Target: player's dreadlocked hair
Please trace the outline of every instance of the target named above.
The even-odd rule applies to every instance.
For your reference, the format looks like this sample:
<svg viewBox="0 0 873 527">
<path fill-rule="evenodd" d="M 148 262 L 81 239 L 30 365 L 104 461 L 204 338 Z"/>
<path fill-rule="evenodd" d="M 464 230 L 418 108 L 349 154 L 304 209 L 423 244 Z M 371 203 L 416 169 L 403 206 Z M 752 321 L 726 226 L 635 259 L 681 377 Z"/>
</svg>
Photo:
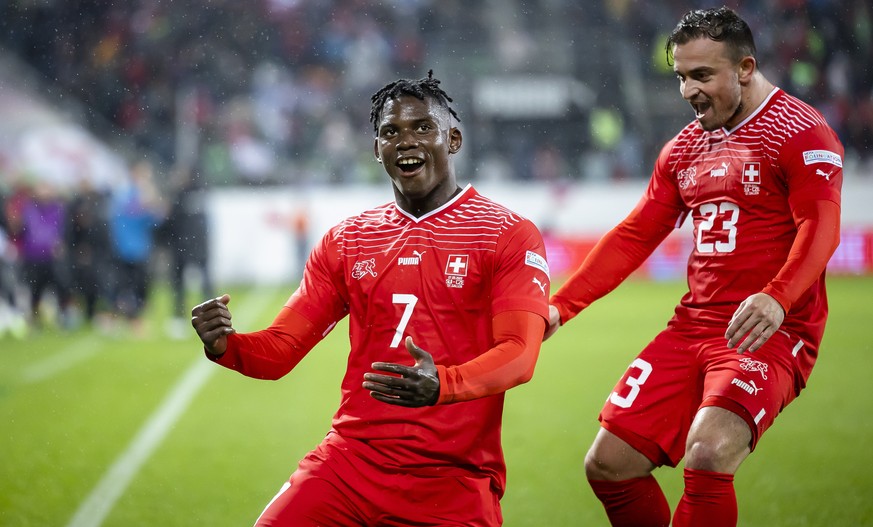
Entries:
<svg viewBox="0 0 873 527">
<path fill-rule="evenodd" d="M 378 123 L 384 106 L 387 101 L 403 95 L 411 95 L 423 100 L 427 97 L 431 97 L 442 107 L 448 110 L 451 116 L 460 122 L 459 117 L 449 104 L 454 101 L 439 87 L 440 81 L 433 77 L 433 70 L 428 70 L 428 76 L 419 80 L 401 79 L 388 84 L 382 88 L 371 97 L 372 104 L 370 116 L 370 120 L 373 124 L 374 131 L 378 131 Z"/>
<path fill-rule="evenodd" d="M 704 37 L 719 42 L 724 42 L 734 62 L 738 62 L 747 56 L 755 56 L 756 48 L 751 30 L 746 22 L 736 13 L 728 7 L 694 10 L 686 13 L 668 37 L 665 48 L 667 55 L 668 64 L 673 65 L 672 49 L 674 45 L 683 44 L 695 39 Z"/>
</svg>

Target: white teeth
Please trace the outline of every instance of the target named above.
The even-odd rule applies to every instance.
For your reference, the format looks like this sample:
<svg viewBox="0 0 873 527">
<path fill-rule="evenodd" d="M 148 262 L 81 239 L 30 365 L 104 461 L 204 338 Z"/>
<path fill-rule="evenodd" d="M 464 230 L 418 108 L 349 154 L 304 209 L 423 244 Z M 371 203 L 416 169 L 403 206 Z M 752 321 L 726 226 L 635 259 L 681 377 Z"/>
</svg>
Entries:
<svg viewBox="0 0 873 527">
<path fill-rule="evenodd" d="M 402 159 L 398 161 L 398 165 L 410 165 L 419 164 L 421 161 L 417 159 L 409 158 L 405 158 L 407 159 Z"/>
</svg>

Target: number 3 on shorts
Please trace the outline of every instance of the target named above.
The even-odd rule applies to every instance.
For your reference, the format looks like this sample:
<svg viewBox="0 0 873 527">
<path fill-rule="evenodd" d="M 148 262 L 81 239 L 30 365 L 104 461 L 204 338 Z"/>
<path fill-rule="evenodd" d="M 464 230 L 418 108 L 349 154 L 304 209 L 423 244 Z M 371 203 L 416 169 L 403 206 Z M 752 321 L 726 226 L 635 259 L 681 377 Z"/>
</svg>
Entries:
<svg viewBox="0 0 873 527">
<path fill-rule="evenodd" d="M 640 392 L 640 386 L 644 384 L 647 379 L 652 372 L 652 368 L 651 364 L 640 358 L 636 358 L 628 369 L 637 368 L 640 372 L 636 377 L 629 374 L 625 380 L 625 384 L 630 387 L 630 391 L 626 396 L 622 396 L 618 393 L 614 391 L 610 394 L 609 401 L 613 404 L 622 408 L 629 408 Z"/>
</svg>

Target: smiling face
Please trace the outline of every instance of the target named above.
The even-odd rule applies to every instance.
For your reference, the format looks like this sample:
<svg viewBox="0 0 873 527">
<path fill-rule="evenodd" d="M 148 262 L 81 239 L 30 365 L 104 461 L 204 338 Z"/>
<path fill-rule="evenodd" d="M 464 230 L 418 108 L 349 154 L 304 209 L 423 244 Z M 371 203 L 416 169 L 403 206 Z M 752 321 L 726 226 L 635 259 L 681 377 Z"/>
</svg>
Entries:
<svg viewBox="0 0 873 527">
<path fill-rule="evenodd" d="M 385 102 L 377 127 L 377 136 L 374 142 L 374 154 L 392 180 L 398 205 L 409 213 L 420 216 L 445 204 L 458 190 L 451 155 L 459 151 L 462 139 L 460 130 L 451 126 L 450 113 L 429 96 L 423 100 L 411 95 L 403 95 Z"/>
<path fill-rule="evenodd" d="M 706 37 L 693 39 L 683 44 L 678 44 L 673 47 L 674 70 L 680 82 L 680 91 L 684 99 L 690 103 L 703 130 L 711 131 L 724 127 L 729 129 L 743 121 L 754 109 L 744 97 L 744 87 L 748 86 L 755 71 L 755 59 L 748 55 L 737 62 L 731 59 L 725 43 L 712 40 Z"/>
</svg>

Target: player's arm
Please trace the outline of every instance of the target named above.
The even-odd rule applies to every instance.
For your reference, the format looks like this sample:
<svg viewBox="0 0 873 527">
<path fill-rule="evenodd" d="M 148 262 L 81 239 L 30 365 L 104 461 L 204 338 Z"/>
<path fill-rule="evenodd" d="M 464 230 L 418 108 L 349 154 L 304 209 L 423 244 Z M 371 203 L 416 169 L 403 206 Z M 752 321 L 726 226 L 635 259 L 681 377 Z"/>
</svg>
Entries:
<svg viewBox="0 0 873 527">
<path fill-rule="evenodd" d="M 596 300 L 612 291 L 643 263 L 676 226 L 681 214 L 677 209 L 645 196 L 623 221 L 601 238 L 579 267 L 550 299 L 551 330 L 555 329 L 555 324 L 564 324 Z"/>
<path fill-rule="evenodd" d="M 260 331 L 249 333 L 229 333 L 226 338 L 226 347 L 223 353 L 216 356 L 207 350 L 207 357 L 219 364 L 253 378 L 275 380 L 282 377 L 292 370 L 323 337 L 324 331 L 293 309 L 286 306 L 280 312 L 269 327 Z"/>
<path fill-rule="evenodd" d="M 413 407 L 466 401 L 501 393 L 531 379 L 538 356 L 546 321 L 540 315 L 525 311 L 507 311 L 495 315 L 492 322 L 494 346 L 471 361 L 455 366 L 434 365 L 431 355 L 415 345 L 410 336 L 406 342 L 407 349 L 416 361 L 414 366 L 377 362 L 372 365 L 374 370 L 394 374 L 365 373 L 363 386 L 375 399 L 391 404 Z"/>
<path fill-rule="evenodd" d="M 777 331 L 794 304 L 825 271 L 826 265 L 839 243 L 843 148 L 835 132 L 827 126 L 816 126 L 797 135 L 780 150 L 778 163 L 787 177 L 789 206 L 797 232 L 785 262 L 776 275 L 760 293 L 752 295 L 742 302 L 732 317 L 725 334 L 730 347 L 736 346 L 739 353 L 757 350 Z M 811 162 L 807 156 L 811 152 L 816 152 L 816 158 Z"/>
<path fill-rule="evenodd" d="M 797 229 L 797 234 L 785 263 L 775 277 L 761 292 L 744 300 L 734 314 L 725 334 L 730 348 L 738 345 L 737 352 L 742 353 L 747 351 L 753 352 L 762 346 L 779 328 L 794 303 L 823 273 L 830 258 L 839 244 L 840 205 L 830 200 L 816 200 L 804 203 L 793 209 L 792 213 Z"/>
<path fill-rule="evenodd" d="M 293 293 L 268 329 L 250 333 L 238 333 L 232 328 L 228 294 L 206 302 L 192 309 L 192 324 L 203 342 L 207 358 L 250 377 L 275 380 L 289 373 L 315 345 L 326 335 L 336 322 L 347 314 L 348 307 L 343 282 L 335 277 L 341 276 L 340 258 L 336 258 L 338 231 L 336 227 L 326 234 L 313 250 L 306 264 L 299 288 Z"/>
</svg>

